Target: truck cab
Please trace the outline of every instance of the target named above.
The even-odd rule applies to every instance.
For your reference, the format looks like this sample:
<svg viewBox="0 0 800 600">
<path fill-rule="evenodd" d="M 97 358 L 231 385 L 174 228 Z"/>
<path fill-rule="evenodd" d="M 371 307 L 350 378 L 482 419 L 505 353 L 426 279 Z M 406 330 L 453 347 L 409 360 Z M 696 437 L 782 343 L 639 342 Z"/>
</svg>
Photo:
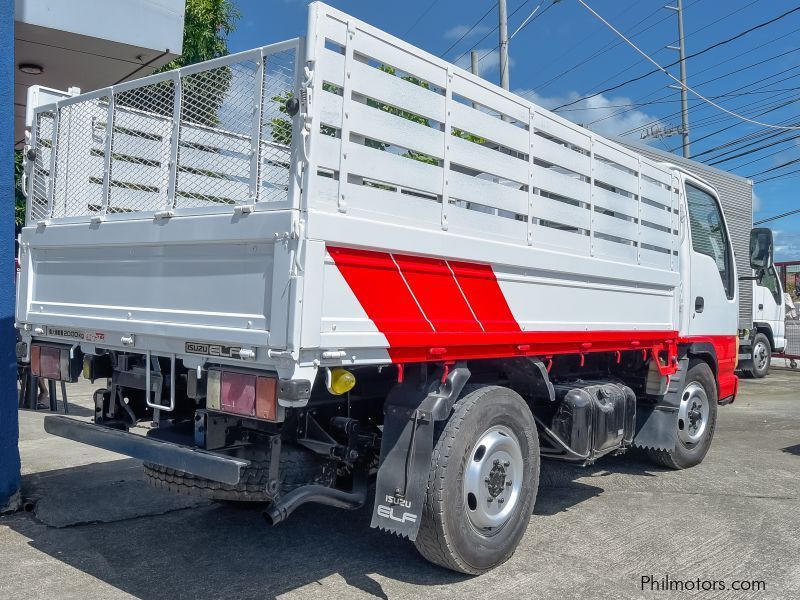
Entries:
<svg viewBox="0 0 800 600">
<path fill-rule="evenodd" d="M 770 263 L 755 269 L 755 276 L 742 278 L 745 285 L 749 279 L 752 286 L 753 302 L 752 321 L 754 326 L 745 335 L 740 348 L 740 369 L 745 375 L 756 378 L 763 378 L 769 373 L 772 354 L 783 351 L 786 345 L 785 328 L 785 306 L 783 300 L 783 287 L 774 264 Z M 768 228 L 754 229 L 754 235 L 751 239 L 751 256 L 759 251 L 759 244 L 766 243 L 767 232 L 771 244 L 771 232 Z"/>
</svg>

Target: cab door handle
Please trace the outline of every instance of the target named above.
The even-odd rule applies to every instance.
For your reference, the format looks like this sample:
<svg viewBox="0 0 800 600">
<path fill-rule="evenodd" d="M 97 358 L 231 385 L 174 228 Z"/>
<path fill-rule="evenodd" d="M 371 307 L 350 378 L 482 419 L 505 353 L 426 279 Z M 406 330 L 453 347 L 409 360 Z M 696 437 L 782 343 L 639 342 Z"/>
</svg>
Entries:
<svg viewBox="0 0 800 600">
<path fill-rule="evenodd" d="M 700 313 L 702 313 L 704 309 L 704 298 L 701 296 L 697 296 L 695 300 L 695 312 Z"/>
</svg>

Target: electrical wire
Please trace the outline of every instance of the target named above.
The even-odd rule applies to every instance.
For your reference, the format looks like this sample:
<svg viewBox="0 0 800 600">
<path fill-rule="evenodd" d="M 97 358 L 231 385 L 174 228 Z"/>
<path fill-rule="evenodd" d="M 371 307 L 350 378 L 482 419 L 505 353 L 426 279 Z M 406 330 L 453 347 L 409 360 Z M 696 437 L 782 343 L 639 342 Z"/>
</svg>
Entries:
<svg viewBox="0 0 800 600">
<path fill-rule="evenodd" d="M 442 58 L 446 55 L 464 39 L 492 12 L 494 8 L 494 4 L 492 4 L 486 12 L 460 37 L 449 47 L 443 52 L 438 57 Z"/>
<path fill-rule="evenodd" d="M 800 209 L 795 209 L 790 211 L 777 215 L 760 220 L 753 223 L 753 225 L 759 225 L 776 220 L 790 216 L 794 214 L 800 213 Z M 800 169 L 796 171 L 792 171 L 792 173 L 800 173 Z M 773 179 L 775 178 L 769 178 L 766 180 Z"/>
<path fill-rule="evenodd" d="M 653 103 L 672 97 L 674 94 L 668 94 L 658 97 L 654 101 L 642 102 L 656 94 L 658 89 L 642 96 L 637 97 L 633 102 L 638 104 L 636 107 L 618 111 L 601 119 L 602 120 L 623 115 L 637 108 L 647 106 Z M 736 58 L 749 54 L 767 45 L 777 42 L 786 37 L 788 37 L 800 32 L 800 26 L 790 32 L 764 42 L 745 51 L 738 54 Z M 734 59 L 728 58 L 694 73 L 694 77 L 727 63 L 731 62 Z M 654 124 L 658 123 L 661 119 L 656 119 L 620 135 L 628 135 Z M 713 80 L 707 80 L 695 85 L 703 85 Z M 727 73 L 734 74 L 737 70 Z M 678 102 L 678 99 L 674 99 L 673 102 Z M 681 114 L 679 110 L 675 115 Z M 749 84 L 741 87 L 747 87 L 751 84 Z M 758 81 L 767 80 L 767 78 Z"/>
<path fill-rule="evenodd" d="M 623 44 L 622 40 L 618 40 L 607 43 L 597 50 L 590 56 L 557 75 L 540 84 L 536 84 L 532 87 L 539 92 L 554 82 L 605 53 Z M 640 20 L 628 29 L 630 33 L 631 37 L 637 37 L 646 31 L 658 24 L 671 17 L 671 15 L 665 16 L 641 31 L 634 33 L 631 32 L 641 24 L 663 9 L 659 7 Z M 572 49 L 580 47 L 580 45 L 575 45 Z"/>
<path fill-rule="evenodd" d="M 582 0 L 577 1 L 604 23 L 633 48 L 656 67 L 655 69 L 595 93 L 582 97 L 553 109 L 553 112 L 576 103 L 620 88 L 645 78 L 660 71 L 675 79 L 681 85 L 679 81 L 666 71 L 667 68 L 680 64 L 680 60 L 671 63 L 663 67 L 638 47 L 623 34 L 595 11 Z M 711 50 L 736 40 L 756 30 L 767 26 L 800 10 L 799 6 L 767 21 L 758 24 L 733 36 L 686 56 L 684 60 L 699 56 Z M 691 91 L 699 96 L 698 92 Z"/>
<path fill-rule="evenodd" d="M 519 33 L 529 26 L 530 24 L 534 22 L 541 17 L 560 0 L 552 0 L 552 2 L 527 22 L 524 26 L 520 27 L 516 33 Z M 478 60 L 479 64 L 481 62 L 495 50 L 495 48 L 491 48 L 481 56 Z M 511 16 L 513 16 L 513 12 Z"/>
<path fill-rule="evenodd" d="M 473 50 L 477 48 L 482 42 L 499 29 L 499 24 L 498 24 L 484 35 L 484 36 L 465 51 L 460 54 L 453 62 L 456 63 Z M 529 0 L 525 0 L 522 4 L 517 7 L 508 17 L 509 20 L 512 17 L 531 1 Z M 490 11 L 494 9 L 493 5 Z"/>
<path fill-rule="evenodd" d="M 440 0 L 432 0 L 428 6 L 418 17 L 410 27 L 404 32 L 403 36 L 407 36 L 422 20 Z"/>
<path fill-rule="evenodd" d="M 583 0 L 578 0 L 578 2 L 619 36 L 629 45 L 661 71 L 680 85 L 681 87 L 690 92 L 702 100 L 722 111 L 740 119 L 760 126 L 777 129 L 796 130 L 800 129 L 800 127 L 794 126 L 783 126 L 771 124 L 749 119 L 714 102 L 687 85 L 681 82 L 681 80 L 674 76 L 626 37 L 595 11 Z M 784 16 L 796 11 L 800 11 L 800 7 L 798 7 L 784 14 Z M 765 24 L 761 24 L 747 31 L 751 31 Z M 712 47 L 717 47 L 722 43 L 718 43 Z M 737 35 L 725 42 L 735 39 Z M 776 19 L 769 21 L 773 23 Z"/>
<path fill-rule="evenodd" d="M 744 71 L 784 57 L 795 52 L 800 51 L 799 47 L 761 60 L 751 64 L 739 67 L 721 75 L 706 80 L 694 85 L 697 87 L 728 77 L 741 74 Z M 645 128 L 660 121 L 676 117 L 681 114 L 680 110 L 622 133 L 623 136 Z M 755 81 L 735 89 L 734 91 L 745 88 L 770 79 L 775 76 L 797 67 L 792 66 L 788 69 Z M 638 106 L 645 106 L 656 102 L 656 101 L 638 104 Z M 730 59 L 716 64 L 715 67 L 730 61 Z M 671 95 L 665 95 L 656 100 L 665 99 Z M 699 74 L 709 69 L 705 69 L 697 74 Z M 769 85 L 772 85 L 779 82 L 773 82 Z M 677 102 L 679 100 L 675 99 L 673 101 Z M 714 96 L 715 99 L 720 96 Z"/>
<path fill-rule="evenodd" d="M 765 170 L 752 174 L 745 176 L 748 178 L 754 178 L 786 167 L 795 164 L 800 163 L 800 158 L 793 159 Z"/>
</svg>

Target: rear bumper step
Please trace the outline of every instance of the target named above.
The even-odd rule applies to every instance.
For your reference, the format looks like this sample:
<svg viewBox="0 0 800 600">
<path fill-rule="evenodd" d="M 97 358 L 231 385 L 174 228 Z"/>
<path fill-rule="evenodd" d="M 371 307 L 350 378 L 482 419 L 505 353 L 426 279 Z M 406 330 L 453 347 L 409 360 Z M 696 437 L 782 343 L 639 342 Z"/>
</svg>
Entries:
<svg viewBox="0 0 800 600">
<path fill-rule="evenodd" d="M 242 469 L 249 465 L 249 461 L 230 457 L 130 433 L 63 416 L 47 416 L 44 420 L 44 431 L 54 435 L 125 455 L 147 462 L 151 462 L 198 476 L 232 485 L 239 483 Z"/>
</svg>

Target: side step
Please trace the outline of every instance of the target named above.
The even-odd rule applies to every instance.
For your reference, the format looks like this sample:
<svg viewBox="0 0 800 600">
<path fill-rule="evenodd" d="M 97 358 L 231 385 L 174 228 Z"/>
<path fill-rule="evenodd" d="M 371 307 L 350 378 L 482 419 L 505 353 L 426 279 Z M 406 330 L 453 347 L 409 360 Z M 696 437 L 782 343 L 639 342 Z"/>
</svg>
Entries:
<svg viewBox="0 0 800 600">
<path fill-rule="evenodd" d="M 249 461 L 142 436 L 67 417 L 53 415 L 44 418 L 44 428 L 46 432 L 61 437 L 132 457 L 147 462 L 151 462 L 198 476 L 232 485 L 239 483 L 242 469 L 250 464 Z"/>
</svg>

